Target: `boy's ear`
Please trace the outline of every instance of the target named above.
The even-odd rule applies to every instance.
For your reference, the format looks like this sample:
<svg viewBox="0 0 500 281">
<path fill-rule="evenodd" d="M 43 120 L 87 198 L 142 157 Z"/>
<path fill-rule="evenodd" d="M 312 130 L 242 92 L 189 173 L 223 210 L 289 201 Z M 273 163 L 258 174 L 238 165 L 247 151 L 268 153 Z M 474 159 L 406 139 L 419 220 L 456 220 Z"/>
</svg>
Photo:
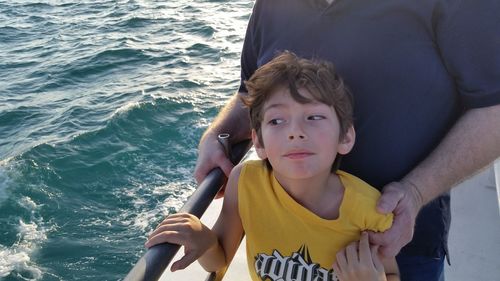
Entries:
<svg viewBox="0 0 500 281">
<path fill-rule="evenodd" d="M 349 153 L 352 149 L 354 145 L 355 141 L 355 131 L 353 126 L 350 126 L 343 138 L 339 143 L 338 146 L 338 153 L 342 155 Z"/>
<path fill-rule="evenodd" d="M 258 157 L 263 160 L 267 158 L 267 155 L 264 148 L 263 144 L 260 143 L 257 133 L 254 128 L 253 130 L 252 128 L 252 141 L 256 150 Z"/>
</svg>

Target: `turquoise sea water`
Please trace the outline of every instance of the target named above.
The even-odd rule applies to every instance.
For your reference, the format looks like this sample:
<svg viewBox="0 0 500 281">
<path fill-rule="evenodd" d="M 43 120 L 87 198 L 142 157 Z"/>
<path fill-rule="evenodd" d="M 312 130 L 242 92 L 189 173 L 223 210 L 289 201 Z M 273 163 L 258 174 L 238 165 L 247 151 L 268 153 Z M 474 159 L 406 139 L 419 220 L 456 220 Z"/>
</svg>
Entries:
<svg viewBox="0 0 500 281">
<path fill-rule="evenodd" d="M 183 0 L 155 1 L 66 1 L 0 0 L 0 280 L 121 280 L 144 252 L 145 237 L 164 216 L 178 209 L 195 188 L 192 172 L 196 159 L 198 139 L 224 102 L 236 89 L 239 82 L 239 57 L 247 21 L 254 2 L 250 0 L 189 1 Z"/>
</svg>

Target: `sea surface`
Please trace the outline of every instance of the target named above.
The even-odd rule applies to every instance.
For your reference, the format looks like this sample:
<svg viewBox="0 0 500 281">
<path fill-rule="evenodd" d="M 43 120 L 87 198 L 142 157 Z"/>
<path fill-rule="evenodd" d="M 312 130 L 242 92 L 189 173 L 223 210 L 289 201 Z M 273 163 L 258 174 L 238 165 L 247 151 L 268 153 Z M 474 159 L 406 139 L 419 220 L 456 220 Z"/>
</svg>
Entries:
<svg viewBox="0 0 500 281">
<path fill-rule="evenodd" d="M 121 280 L 146 250 L 143 246 L 147 235 L 164 216 L 179 209 L 196 187 L 192 174 L 196 160 L 198 139 L 226 100 L 237 89 L 239 82 L 239 59 L 246 26 L 253 4 L 252 0 L 189 1 L 185 0 L 151 1 L 142 0 L 90 1 L 62 1 L 0 0 L 0 279 L 5 281 L 20 280 Z"/>
</svg>

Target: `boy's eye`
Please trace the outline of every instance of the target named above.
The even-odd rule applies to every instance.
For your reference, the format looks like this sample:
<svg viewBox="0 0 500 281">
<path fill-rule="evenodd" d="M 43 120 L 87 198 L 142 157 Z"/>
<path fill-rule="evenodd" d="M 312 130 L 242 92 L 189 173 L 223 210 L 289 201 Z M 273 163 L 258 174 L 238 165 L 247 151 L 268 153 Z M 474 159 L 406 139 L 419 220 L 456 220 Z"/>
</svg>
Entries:
<svg viewBox="0 0 500 281">
<path fill-rule="evenodd" d="M 308 116 L 307 119 L 310 120 L 321 120 L 325 119 L 325 117 L 321 115 L 310 115 L 312 116 Z"/>
<path fill-rule="evenodd" d="M 275 118 L 276 119 L 271 119 L 268 123 L 272 125 L 278 125 L 284 122 L 284 120 L 283 119 Z"/>
</svg>

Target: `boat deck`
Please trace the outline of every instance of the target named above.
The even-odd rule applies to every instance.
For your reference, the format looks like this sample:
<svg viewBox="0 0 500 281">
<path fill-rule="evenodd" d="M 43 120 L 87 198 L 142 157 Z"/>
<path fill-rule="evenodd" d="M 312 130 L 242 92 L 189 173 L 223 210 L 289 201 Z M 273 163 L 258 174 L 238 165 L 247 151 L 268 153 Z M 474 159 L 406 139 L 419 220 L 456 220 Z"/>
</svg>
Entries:
<svg viewBox="0 0 500 281">
<path fill-rule="evenodd" d="M 449 242 L 451 261 L 451 266 L 446 265 L 445 270 L 446 279 L 455 281 L 478 280 L 500 280 L 500 264 L 497 259 L 500 252 L 500 211 L 499 207 L 500 197 L 500 190 L 496 190 L 500 187 L 500 162 L 497 162 L 496 169 L 497 178 L 496 180 L 493 166 L 456 187 L 452 190 L 452 221 Z M 250 281 L 247 267 L 243 241 L 232 263 L 223 280 L 236 281 Z M 185 270 L 172 273 L 167 269 L 160 280 L 192 281 L 205 280 L 207 274 L 198 263 L 194 263 Z M 219 213 L 223 200 L 215 200 L 202 218 L 207 225 L 213 225 Z M 182 253 L 181 249 L 174 260 L 178 259 Z"/>
</svg>

